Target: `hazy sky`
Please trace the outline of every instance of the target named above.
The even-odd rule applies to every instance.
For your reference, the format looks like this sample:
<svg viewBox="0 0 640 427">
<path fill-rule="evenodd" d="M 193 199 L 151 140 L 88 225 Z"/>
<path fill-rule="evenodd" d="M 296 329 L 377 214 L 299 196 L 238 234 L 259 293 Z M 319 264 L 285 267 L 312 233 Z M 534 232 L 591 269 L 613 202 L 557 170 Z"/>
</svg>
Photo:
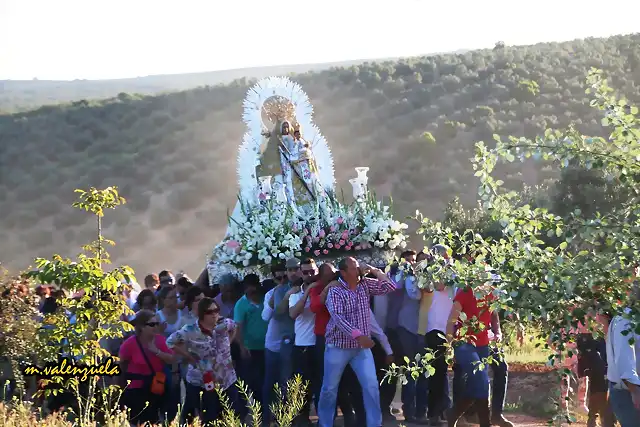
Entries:
<svg viewBox="0 0 640 427">
<path fill-rule="evenodd" d="M 529 44 L 537 42 L 640 32 L 640 0 L 622 0 L 607 2 L 592 0 L 484 0 L 395 0 L 391 1 L 369 0 L 172 0 L 0 0 L 0 79 L 96 79 L 206 71 L 257 66 L 335 61 L 354 59 L 405 56 L 468 48 L 492 47 L 499 39 L 508 44 Z"/>
</svg>

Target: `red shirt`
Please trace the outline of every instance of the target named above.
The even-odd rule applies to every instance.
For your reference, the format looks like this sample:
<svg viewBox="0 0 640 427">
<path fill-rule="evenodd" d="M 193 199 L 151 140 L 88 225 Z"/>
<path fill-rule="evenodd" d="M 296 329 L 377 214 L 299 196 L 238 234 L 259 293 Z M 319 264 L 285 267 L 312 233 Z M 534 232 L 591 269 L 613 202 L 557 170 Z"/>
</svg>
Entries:
<svg viewBox="0 0 640 427">
<path fill-rule="evenodd" d="M 146 375 L 153 375 L 136 340 L 136 336 L 134 335 L 124 341 L 119 350 L 119 356 L 122 361 L 128 362 L 127 373 Z M 147 350 L 144 351 L 155 372 L 163 372 L 165 364 L 159 357 Z M 166 346 L 166 341 L 164 336 L 157 334 L 154 338 L 155 345 L 160 351 L 171 354 L 174 353 Z M 144 384 L 144 380 L 132 380 L 127 388 L 132 389 L 142 388 Z"/>
<path fill-rule="evenodd" d="M 330 319 L 330 315 L 328 310 L 326 306 L 322 301 L 320 295 L 324 289 L 324 287 L 317 286 L 314 288 L 312 288 L 309 294 L 310 296 L 310 309 L 315 314 L 314 335 L 324 336 L 326 329 L 328 323 Z"/>
<path fill-rule="evenodd" d="M 491 326 L 491 312 L 488 303 L 494 299 L 493 293 L 488 295 L 480 301 L 477 300 L 471 288 L 459 290 L 454 298 L 454 302 L 458 302 L 462 308 L 462 312 L 465 313 L 467 319 L 466 322 L 468 328 L 466 335 L 468 338 L 468 342 L 478 347 L 489 345 L 489 339 L 488 332 Z M 484 329 L 476 334 L 471 325 L 475 323 L 470 320 L 474 317 L 478 318 L 478 323 L 486 325 Z"/>
</svg>

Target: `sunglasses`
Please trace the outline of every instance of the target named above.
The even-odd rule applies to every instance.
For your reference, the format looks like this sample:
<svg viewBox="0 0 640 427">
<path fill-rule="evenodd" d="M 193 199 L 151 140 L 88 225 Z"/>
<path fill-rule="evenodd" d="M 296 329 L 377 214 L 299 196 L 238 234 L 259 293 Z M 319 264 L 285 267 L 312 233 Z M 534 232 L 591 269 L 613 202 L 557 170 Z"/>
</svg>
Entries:
<svg viewBox="0 0 640 427">
<path fill-rule="evenodd" d="M 310 276 L 315 274 L 315 270 L 311 269 L 312 270 L 301 270 L 301 273 L 306 276 Z"/>
<path fill-rule="evenodd" d="M 275 276 L 276 280 L 280 281 L 285 279 L 288 276 L 284 275 L 277 275 Z"/>
<path fill-rule="evenodd" d="M 209 309 L 205 310 L 204 314 L 206 315 L 219 314 L 220 310 L 219 308 L 215 308 L 213 309 Z"/>
<path fill-rule="evenodd" d="M 150 322 L 146 323 L 146 326 L 153 327 L 155 327 L 159 325 L 161 323 L 156 321 L 157 322 Z"/>
</svg>

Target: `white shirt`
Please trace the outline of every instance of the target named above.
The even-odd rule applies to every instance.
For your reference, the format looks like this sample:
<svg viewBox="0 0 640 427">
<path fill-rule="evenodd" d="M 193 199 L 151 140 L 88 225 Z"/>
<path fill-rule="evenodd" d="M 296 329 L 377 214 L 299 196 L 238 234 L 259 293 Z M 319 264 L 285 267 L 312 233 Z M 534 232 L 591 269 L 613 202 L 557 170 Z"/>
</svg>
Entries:
<svg viewBox="0 0 640 427">
<path fill-rule="evenodd" d="M 269 302 L 275 290 L 275 287 L 265 294 L 263 313 L 262 311 L 262 317 L 265 322 L 268 322 L 268 326 L 267 331 L 265 338 L 265 348 L 270 351 L 275 352 L 280 352 L 281 342 L 281 338 L 279 335 L 277 325 L 275 322 L 271 322 L 274 310 L 270 307 Z"/>
<path fill-rule="evenodd" d="M 435 330 L 446 333 L 447 322 L 453 306 L 453 292 L 450 288 L 446 288 L 441 291 L 434 291 L 431 305 L 429 310 L 426 333 Z"/>
<path fill-rule="evenodd" d="M 640 335 L 634 334 L 629 321 L 621 316 L 615 316 L 610 323 L 609 330 L 606 340 L 606 350 L 608 366 L 607 373 L 607 377 L 610 382 L 616 383 L 616 386 L 623 389 L 627 389 L 627 385 L 624 385 L 623 380 L 636 385 L 640 386 L 640 379 L 638 373 L 640 370 Z M 627 329 L 632 331 L 626 336 L 621 333 Z M 636 339 L 633 345 L 628 342 L 632 338 Z"/>
<path fill-rule="evenodd" d="M 307 299 L 302 313 L 295 318 L 295 346 L 303 347 L 314 346 L 316 341 L 314 332 L 315 320 L 315 313 L 312 312 L 310 308 L 310 298 Z M 302 291 L 291 295 L 289 299 L 289 308 L 293 307 L 303 298 L 304 292 Z"/>
<path fill-rule="evenodd" d="M 371 315 L 370 330 L 372 337 L 377 339 L 387 355 L 393 355 L 393 351 L 391 347 L 387 337 L 378 323 L 375 315 L 373 311 L 370 311 Z"/>
</svg>

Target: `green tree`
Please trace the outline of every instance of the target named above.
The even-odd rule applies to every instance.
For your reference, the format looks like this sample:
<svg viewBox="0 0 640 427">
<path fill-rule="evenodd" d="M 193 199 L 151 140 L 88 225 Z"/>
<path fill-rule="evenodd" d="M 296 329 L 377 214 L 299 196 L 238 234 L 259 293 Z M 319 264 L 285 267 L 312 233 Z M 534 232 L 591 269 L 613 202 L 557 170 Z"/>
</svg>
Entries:
<svg viewBox="0 0 640 427">
<path fill-rule="evenodd" d="M 596 332 L 598 328 L 593 320 L 585 320 L 588 313 L 619 313 L 626 302 L 640 248 L 639 194 L 640 152 L 640 127 L 637 117 L 638 109 L 613 96 L 600 70 L 590 70 L 587 93 L 593 96 L 591 105 L 602 113 L 602 125 L 610 129 L 609 138 L 583 136 L 573 128 L 563 131 L 546 130 L 545 135 L 532 140 L 511 137 L 506 142 L 496 136 L 496 148 L 489 148 L 483 143 L 477 143 L 473 167 L 480 182 L 478 193 L 482 210 L 501 225 L 501 235 L 496 238 L 486 237 L 475 231 L 462 251 L 475 255 L 471 261 L 465 257 L 454 262 L 455 279 L 472 287 L 478 297 L 491 292 L 496 298 L 491 308 L 504 310 L 536 323 L 542 340 L 549 339 L 556 352 L 553 358 L 572 355 L 566 346 L 572 338 L 558 331 L 577 327 L 578 322 L 584 322 Z M 563 170 L 574 166 L 597 170 L 606 180 L 614 182 L 628 197 L 605 212 L 583 212 L 579 208 L 566 215 L 559 215 L 546 208 L 519 203 L 521 196 L 518 192 L 505 190 L 502 182 L 494 178 L 493 173 L 498 164 L 522 161 L 529 158 L 542 159 Z M 429 243 L 440 243 L 452 247 L 464 237 L 446 224 L 419 217 L 421 224 L 419 231 Z M 425 266 L 420 272 L 424 281 L 452 279 L 449 271 Z M 491 276 L 486 267 L 487 263 L 497 271 L 503 280 L 498 284 L 491 284 Z M 639 330 L 637 306 L 631 315 L 635 330 Z"/>
<path fill-rule="evenodd" d="M 60 299 L 60 309 L 55 313 L 45 317 L 44 322 L 49 327 L 42 329 L 41 339 L 48 344 L 42 356 L 45 362 L 55 362 L 63 352 L 76 359 L 78 363 L 94 366 L 111 355 L 99 345 L 102 339 L 121 338 L 124 332 L 133 330 L 129 324 L 121 320 L 123 314 L 132 314 L 124 297 L 124 291 L 134 279 L 133 270 L 125 265 L 106 270 L 106 265 L 110 264 L 109 255 L 105 247 L 115 243 L 102 235 L 102 220 L 106 209 L 114 209 L 126 201 L 119 195 L 116 187 L 110 187 L 100 190 L 92 187 L 88 190 L 75 190 L 80 196 L 73 206 L 94 215 L 96 222 L 97 239 L 83 247 L 83 253 L 79 254 L 75 260 L 55 255 L 50 259 L 39 258 L 34 261 L 38 269 L 27 274 L 39 283 L 56 284 L 69 295 L 81 295 L 75 298 L 69 297 Z M 95 406 L 99 390 L 99 378 L 90 376 L 84 385 L 77 378 L 65 379 L 61 377 L 53 377 L 50 381 L 60 384 L 66 389 L 74 392 L 78 400 L 78 424 L 89 425 L 96 409 L 106 410 Z M 103 392 L 110 396 L 117 391 L 112 387 L 107 387 Z M 71 324 L 70 313 L 75 317 L 75 322 Z"/>
</svg>

